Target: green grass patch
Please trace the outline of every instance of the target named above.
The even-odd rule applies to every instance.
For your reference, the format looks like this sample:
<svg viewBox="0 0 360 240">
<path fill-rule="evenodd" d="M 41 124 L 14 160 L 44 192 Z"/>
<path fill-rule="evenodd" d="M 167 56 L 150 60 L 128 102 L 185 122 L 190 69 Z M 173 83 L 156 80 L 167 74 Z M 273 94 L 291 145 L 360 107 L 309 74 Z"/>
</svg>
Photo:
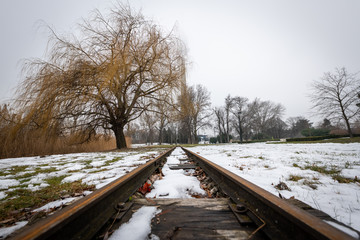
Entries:
<svg viewBox="0 0 360 240">
<path fill-rule="evenodd" d="M 293 163 L 293 167 L 301 168 L 297 163 Z"/>
<path fill-rule="evenodd" d="M 15 179 L 20 181 L 20 183 L 22 183 L 28 181 L 33 177 L 39 174 L 44 173 L 49 173 L 57 171 L 57 169 L 53 167 L 49 168 L 42 168 L 38 167 L 33 171 L 25 172 L 24 174 L 13 177 Z"/>
<path fill-rule="evenodd" d="M 38 174 L 45 173 L 49 173 L 57 171 L 57 168 L 53 167 L 48 168 L 47 166 L 47 168 L 43 168 L 37 167 L 35 170 L 36 173 Z"/>
<path fill-rule="evenodd" d="M 15 175 L 19 173 L 23 172 L 30 166 L 25 165 L 23 166 L 14 166 L 7 169 L 4 169 L 4 170 L 0 172 L 0 176 Z"/>
<path fill-rule="evenodd" d="M 83 160 L 85 161 L 80 162 L 86 165 L 85 166 L 83 169 L 91 169 L 95 167 L 90 164 L 94 161 L 92 160 Z"/>
<path fill-rule="evenodd" d="M 123 160 L 123 157 L 121 156 L 117 157 L 114 157 L 113 159 L 105 161 L 105 162 L 104 166 L 108 166 L 113 163 L 116 162 L 121 161 L 119 160 Z"/>
<path fill-rule="evenodd" d="M 323 140 L 305 141 L 295 141 L 281 142 L 267 143 L 270 144 L 306 144 L 323 143 L 340 143 L 344 144 L 349 143 L 360 143 L 360 137 L 355 137 L 351 138 L 346 138 L 328 139 Z"/>
<path fill-rule="evenodd" d="M 58 162 L 57 165 L 59 166 L 63 166 L 69 164 L 69 162 Z"/>
<path fill-rule="evenodd" d="M 81 162 L 84 163 L 86 165 L 90 165 L 91 164 L 93 160 L 85 160 Z"/>
<path fill-rule="evenodd" d="M 103 171 L 107 171 L 110 169 L 105 168 L 104 169 L 100 169 L 88 172 L 91 174 L 94 173 L 105 172 Z"/>
<path fill-rule="evenodd" d="M 37 165 L 40 167 L 48 167 L 50 165 L 48 163 L 46 164 Z"/>
<path fill-rule="evenodd" d="M 31 180 L 31 178 L 27 178 L 25 179 L 21 179 L 19 180 L 20 184 L 26 183 L 27 182 Z"/>
<path fill-rule="evenodd" d="M 68 176 L 69 175 L 63 175 L 61 176 L 57 176 L 45 179 L 45 182 L 49 184 L 51 186 L 56 186 L 61 184 L 62 180 Z"/>
<path fill-rule="evenodd" d="M 22 184 L 14 186 L 9 186 L 9 189 L 23 188 L 27 188 L 28 186 L 28 184 Z"/>
<path fill-rule="evenodd" d="M 13 191 L 6 191 L 7 197 L 0 202 L 0 221 L 12 218 L 19 219 L 26 214 L 25 208 L 35 209 L 44 205 L 50 202 L 60 199 L 64 195 L 73 195 L 76 193 L 81 193 L 86 190 L 94 190 L 96 186 L 84 184 L 79 181 L 68 183 L 64 183 L 60 184 L 60 178 L 56 177 L 47 179 L 47 181 L 51 186 L 46 187 L 42 189 L 36 191 L 32 191 L 27 189 L 21 188 L 14 189 Z"/>
<path fill-rule="evenodd" d="M 13 178 L 17 180 L 24 179 L 28 179 L 36 175 L 37 175 L 37 173 L 32 171 L 33 172 L 27 172 L 22 175 L 16 176 Z"/>
</svg>

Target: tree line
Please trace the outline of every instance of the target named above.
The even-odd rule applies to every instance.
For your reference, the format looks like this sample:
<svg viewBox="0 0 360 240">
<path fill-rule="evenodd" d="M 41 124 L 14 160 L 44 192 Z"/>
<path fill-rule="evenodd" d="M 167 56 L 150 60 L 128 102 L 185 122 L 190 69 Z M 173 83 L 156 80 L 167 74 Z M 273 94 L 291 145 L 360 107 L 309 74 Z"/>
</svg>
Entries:
<svg viewBox="0 0 360 240">
<path fill-rule="evenodd" d="M 154 22 L 146 18 L 140 11 L 136 11 L 127 5 L 118 4 L 106 15 L 96 10 L 80 24 L 78 32 L 60 35 L 49 27 L 50 34 L 48 51 L 44 59 L 29 59 L 24 62 L 22 70 L 22 81 L 18 88 L 16 101 L 0 107 L 0 140 L 2 144 L 0 152 L 2 156 L 11 146 L 15 155 L 19 151 L 17 146 L 41 137 L 44 144 L 53 144 L 49 139 L 64 141 L 69 145 L 77 145 L 92 141 L 100 137 L 107 139 L 114 137 L 118 149 L 127 147 L 125 136 L 131 136 L 134 142 L 198 143 L 201 138 L 200 130 L 213 129 L 217 142 L 228 142 L 236 137 L 240 142 L 251 139 L 278 138 L 297 135 L 301 126 L 311 127 L 310 121 L 301 117 L 283 120 L 285 109 L 283 105 L 258 98 L 251 100 L 243 96 L 227 96 L 223 106 L 212 107 L 210 93 L 203 85 L 190 86 L 186 81 L 186 70 L 188 62 L 186 54 L 186 46 L 176 34 L 174 30 L 166 31 Z M 311 98 L 318 113 L 334 124 L 338 124 L 340 120 L 344 122 L 351 137 L 352 130 L 359 119 L 358 95 L 360 91 L 360 84 L 356 74 L 348 74 L 344 67 L 332 73 L 325 73 L 323 79 L 314 82 Z"/>
</svg>

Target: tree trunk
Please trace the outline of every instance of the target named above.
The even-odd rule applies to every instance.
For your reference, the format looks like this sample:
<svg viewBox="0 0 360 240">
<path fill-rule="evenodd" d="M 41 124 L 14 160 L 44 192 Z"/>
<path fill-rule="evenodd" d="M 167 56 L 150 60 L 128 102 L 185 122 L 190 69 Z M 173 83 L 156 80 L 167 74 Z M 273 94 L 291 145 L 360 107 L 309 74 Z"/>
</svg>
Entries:
<svg viewBox="0 0 360 240">
<path fill-rule="evenodd" d="M 194 144 L 198 144 L 199 143 L 198 140 L 197 132 L 195 130 L 193 134 L 194 138 L 193 144 L 194 142 Z"/>
<path fill-rule="evenodd" d="M 159 138 L 158 139 L 159 145 L 162 145 L 163 141 L 163 129 L 164 128 L 160 127 L 159 134 Z"/>
<path fill-rule="evenodd" d="M 353 135 L 350 125 L 349 121 L 346 117 L 345 120 L 348 131 L 350 138 L 354 137 L 353 136 Z"/>
<path fill-rule="evenodd" d="M 239 128 L 240 132 L 240 143 L 243 143 L 243 133 L 241 125 L 240 126 Z"/>
<path fill-rule="evenodd" d="M 116 141 L 116 145 L 117 149 L 120 149 L 127 148 L 126 139 L 125 140 L 124 130 L 124 126 L 114 126 L 112 129 L 115 135 Z"/>
<path fill-rule="evenodd" d="M 349 120 L 345 112 L 345 110 L 343 106 L 343 104 L 339 97 L 338 97 L 340 105 L 341 111 L 342 111 L 343 119 L 345 120 L 348 131 L 350 138 L 354 137 L 353 136 L 353 135 L 350 125 Z"/>
</svg>

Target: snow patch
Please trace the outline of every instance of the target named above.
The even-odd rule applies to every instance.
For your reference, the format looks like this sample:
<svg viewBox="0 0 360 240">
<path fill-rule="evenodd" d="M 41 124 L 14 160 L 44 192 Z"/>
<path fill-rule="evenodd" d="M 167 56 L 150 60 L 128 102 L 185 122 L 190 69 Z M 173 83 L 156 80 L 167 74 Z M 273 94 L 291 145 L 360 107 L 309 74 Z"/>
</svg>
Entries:
<svg viewBox="0 0 360 240">
<path fill-rule="evenodd" d="M 8 195 L 4 192 L 0 192 L 0 200 L 6 197 Z"/>
<path fill-rule="evenodd" d="M 20 221 L 22 222 L 18 222 L 13 226 L 4 228 L 0 228 L 0 239 L 4 239 L 9 235 L 19 229 L 25 226 L 28 222 L 26 221 Z"/>
<path fill-rule="evenodd" d="M 335 219 L 360 231 L 360 209 L 359 205 L 360 193 L 359 183 L 340 183 L 332 178 L 333 174 L 326 174 L 312 169 L 313 166 L 324 167 L 328 170 L 334 169 L 341 170 L 340 175 L 354 179 L 356 175 L 358 179 L 360 175 L 360 143 L 341 144 L 333 143 L 311 144 L 274 144 L 257 143 L 253 144 L 227 144 L 207 146 L 200 146 L 192 148 L 191 151 L 197 152 L 202 156 L 277 196 L 281 195 L 286 198 L 294 197 L 307 204 L 328 214 Z M 275 189 L 275 186 L 280 182 L 284 182 L 292 191 Z M 299 180 L 291 180 L 291 176 L 299 176 L 303 178 Z"/>
<path fill-rule="evenodd" d="M 74 182 L 80 180 L 86 176 L 88 174 L 82 173 L 75 173 L 63 179 L 62 182 Z"/>
<path fill-rule="evenodd" d="M 82 197 L 70 197 L 72 198 L 68 198 L 55 201 L 49 203 L 41 207 L 34 210 L 32 211 L 35 212 L 44 211 L 48 212 L 50 209 L 59 207 L 67 203 L 72 202 Z"/>
<path fill-rule="evenodd" d="M 151 221 L 155 216 L 157 214 L 161 212 L 161 210 L 158 210 L 157 207 L 143 206 L 135 212 L 129 222 L 125 223 L 110 236 L 109 240 L 118 240 L 123 239 L 132 240 L 147 239 L 147 237 L 151 232 Z"/>
<path fill-rule="evenodd" d="M 21 183 L 17 180 L 13 179 L 0 179 L 0 189 L 8 189 L 10 187 L 19 185 Z"/>
<path fill-rule="evenodd" d="M 200 187 L 200 183 L 195 176 L 188 176 L 184 174 L 188 173 L 187 171 L 181 169 L 177 170 L 171 170 L 168 165 L 174 164 L 178 164 L 180 163 L 179 159 L 186 158 L 186 156 L 182 149 L 176 148 L 171 155 L 167 159 L 167 163 L 163 166 L 162 171 L 165 176 L 160 180 L 155 181 L 153 185 L 154 189 L 145 196 L 148 198 L 192 198 L 191 194 L 202 195 L 206 195 L 206 192 Z"/>
<path fill-rule="evenodd" d="M 163 169 L 162 169 L 165 176 L 163 179 L 155 181 L 153 185 L 154 189 L 145 196 L 148 198 L 192 198 L 191 194 L 205 195 L 207 193 L 202 189 L 200 187 L 200 183 L 196 177 L 190 176 L 186 176 L 184 170 L 170 170 L 168 166 L 164 165 Z"/>
<path fill-rule="evenodd" d="M 351 229 L 349 228 L 334 222 L 330 221 L 325 221 L 325 222 L 338 229 L 342 231 L 356 239 L 359 239 L 359 234 Z"/>
</svg>

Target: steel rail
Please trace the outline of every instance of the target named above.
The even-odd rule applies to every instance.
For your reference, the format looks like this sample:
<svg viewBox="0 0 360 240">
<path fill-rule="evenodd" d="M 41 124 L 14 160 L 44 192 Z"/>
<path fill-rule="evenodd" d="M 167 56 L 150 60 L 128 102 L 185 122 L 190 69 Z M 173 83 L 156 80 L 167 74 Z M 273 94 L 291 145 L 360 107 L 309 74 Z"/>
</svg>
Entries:
<svg viewBox="0 0 360 240">
<path fill-rule="evenodd" d="M 250 211 L 249 217 L 251 217 L 256 224 L 261 225 L 261 221 L 257 220 L 256 216 L 265 221 L 265 224 L 262 229 L 270 239 L 354 239 L 354 238 L 314 216 L 257 186 L 220 166 L 187 149 L 182 148 L 189 157 L 197 163 L 220 188 L 225 193 L 236 203 L 245 205 Z"/>
<path fill-rule="evenodd" d="M 33 225 L 24 227 L 21 232 L 10 238 L 15 240 L 50 239 L 91 239 L 105 224 L 116 212 L 116 207 L 119 202 L 126 202 L 132 194 L 138 190 L 139 188 L 156 169 L 163 165 L 167 157 L 176 148 L 172 148 L 154 159 L 149 161 L 127 174 L 112 182 L 80 200 L 48 217 L 37 222 Z"/>
</svg>

